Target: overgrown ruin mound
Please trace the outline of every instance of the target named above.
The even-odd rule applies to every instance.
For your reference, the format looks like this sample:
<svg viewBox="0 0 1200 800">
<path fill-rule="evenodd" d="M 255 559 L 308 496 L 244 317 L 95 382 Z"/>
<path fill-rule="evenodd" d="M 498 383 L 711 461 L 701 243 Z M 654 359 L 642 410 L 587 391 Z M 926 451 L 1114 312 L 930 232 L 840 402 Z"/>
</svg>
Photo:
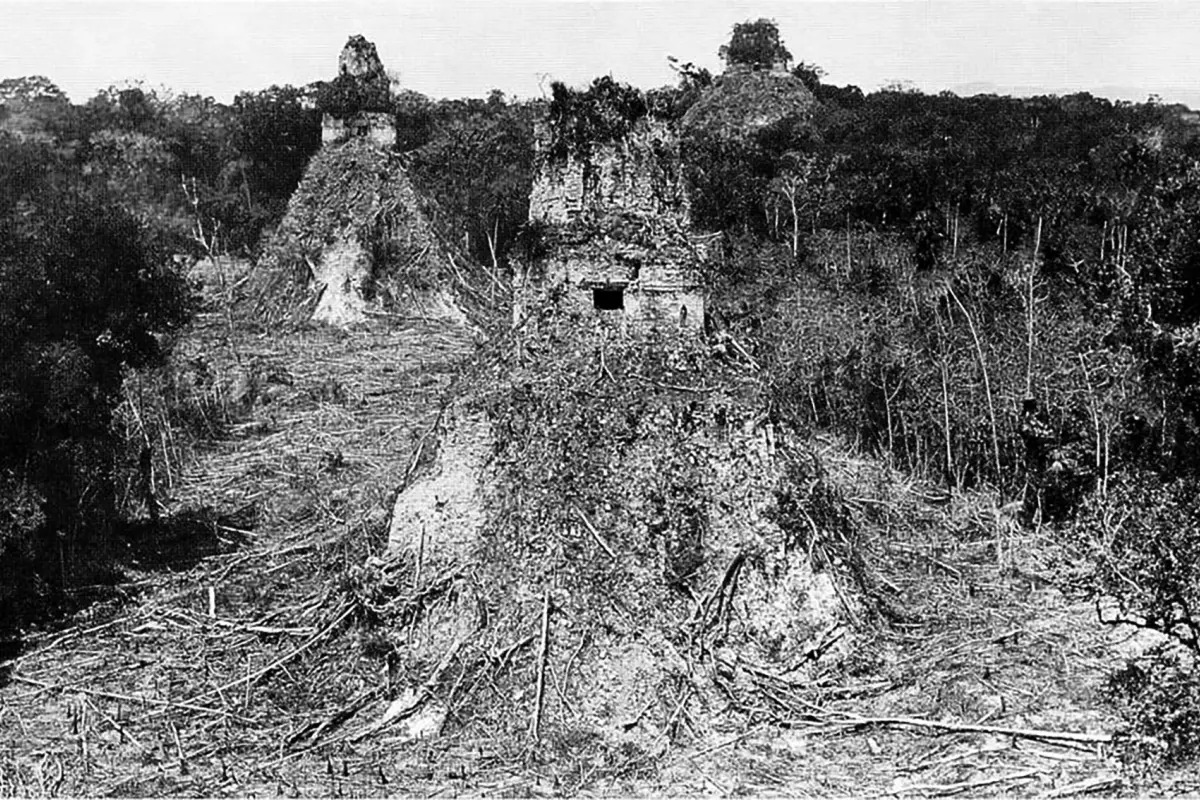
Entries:
<svg viewBox="0 0 1200 800">
<path fill-rule="evenodd" d="M 682 118 L 680 126 L 684 138 L 703 136 L 725 139 L 737 139 L 750 136 L 790 116 L 804 122 L 813 115 L 817 105 L 815 97 L 800 79 L 786 72 L 773 70 L 754 71 L 735 70 L 718 77 L 713 84 Z"/>
<path fill-rule="evenodd" d="M 441 422 L 441 451 L 427 473 L 400 493 L 393 516 L 389 557 L 378 563 L 372 603 L 399 624 L 394 633 L 411 643 L 412 686 L 432 680 L 467 734 L 523 740 L 531 725 L 555 741 L 595 741 L 652 752 L 670 742 L 707 735 L 714 707 L 752 708 L 770 696 L 771 686 L 836 672 L 864 614 L 856 582 L 854 533 L 837 490 L 825 477 L 818 458 L 763 415 L 758 388 L 749 370 L 715 355 L 694 339 L 578 337 L 543 319 L 540 337 L 495 357 L 472 378 L 473 391 L 449 409 Z M 469 667 L 465 675 L 431 675 L 431 665 L 444 663 L 448 654 Z"/>
<path fill-rule="evenodd" d="M 313 320 L 340 327 L 364 321 L 371 312 L 440 318 L 464 324 L 466 319 L 449 287 L 454 273 L 450 260 L 423 211 L 399 156 L 365 138 L 359 137 L 325 147 L 314 156 L 289 203 L 285 218 L 271 239 L 259 264 L 260 310 L 267 319 Z"/>
</svg>

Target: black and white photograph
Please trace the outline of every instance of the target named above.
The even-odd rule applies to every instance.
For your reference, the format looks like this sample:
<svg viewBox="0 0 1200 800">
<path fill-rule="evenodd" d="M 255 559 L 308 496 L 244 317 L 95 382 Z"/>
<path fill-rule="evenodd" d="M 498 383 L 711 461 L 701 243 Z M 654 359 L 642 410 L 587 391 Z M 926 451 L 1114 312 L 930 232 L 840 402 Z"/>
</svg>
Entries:
<svg viewBox="0 0 1200 800">
<path fill-rule="evenodd" d="M 0 797 L 1179 797 L 1200 794 L 1200 109 L 1200 3 L 1057 0 L 0 0 Z"/>
</svg>

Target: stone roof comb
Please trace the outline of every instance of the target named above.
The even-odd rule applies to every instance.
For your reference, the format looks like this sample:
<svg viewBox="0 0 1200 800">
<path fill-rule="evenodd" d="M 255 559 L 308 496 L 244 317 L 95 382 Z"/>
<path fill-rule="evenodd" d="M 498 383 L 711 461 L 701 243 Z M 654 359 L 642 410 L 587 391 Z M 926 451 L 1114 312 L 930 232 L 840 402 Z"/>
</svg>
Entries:
<svg viewBox="0 0 1200 800">
<path fill-rule="evenodd" d="M 378 77 L 386 79 L 386 75 L 384 67 L 374 44 L 361 35 L 354 35 L 349 38 L 339 57 L 339 75 L 347 75 L 367 79 Z"/>
</svg>

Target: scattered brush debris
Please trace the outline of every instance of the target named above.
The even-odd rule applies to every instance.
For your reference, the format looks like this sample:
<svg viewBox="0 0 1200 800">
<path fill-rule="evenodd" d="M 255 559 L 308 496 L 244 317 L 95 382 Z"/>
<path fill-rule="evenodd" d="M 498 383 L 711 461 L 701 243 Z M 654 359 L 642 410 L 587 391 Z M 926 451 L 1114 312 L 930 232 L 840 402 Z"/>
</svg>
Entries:
<svg viewBox="0 0 1200 800">
<path fill-rule="evenodd" d="M 388 641 L 391 705 L 344 735 L 403 742 L 421 739 L 484 741 L 505 759 L 535 760 L 570 792 L 606 779 L 630 791 L 650 785 L 737 788 L 680 769 L 719 762 L 742 776 L 742 790 L 761 791 L 796 785 L 781 778 L 756 778 L 748 759 L 758 746 L 777 756 L 780 737 L 801 737 L 771 770 L 793 776 L 818 751 L 832 792 L 862 789 L 856 742 L 866 742 L 875 788 L 929 794 L 982 790 L 1086 792 L 1124 786 L 1111 764 L 1114 716 L 1095 702 L 1095 688 L 1112 657 L 1108 641 L 1087 641 L 1090 611 L 1057 591 L 1044 573 L 1065 555 L 1048 532 L 1035 542 L 989 494 L 930 498 L 930 487 L 826 439 L 807 439 L 770 418 L 759 371 L 703 342 L 672 337 L 606 337 L 550 313 L 478 358 L 432 429 L 438 454 L 404 481 L 392 513 L 388 552 L 363 570 L 357 592 Z M 922 737 L 933 735 L 963 743 L 954 760 Z M 1076 674 L 1057 653 L 1065 647 L 1087 649 L 1073 658 Z"/>
<path fill-rule="evenodd" d="M 254 403 L 242 425 L 271 422 L 265 431 L 217 442 L 180 469 L 170 508 L 256 509 L 244 539 L 216 528 L 230 542 L 175 572 L 143 572 L 139 603 L 30 638 L 7 670 L 0 782 L 6 793 L 379 794 L 452 788 L 481 793 L 882 793 L 1107 793 L 1127 786 L 1108 733 L 1120 724 L 1097 693 L 1117 657 L 1091 609 L 1038 580 L 1063 552 L 1052 531 L 1022 531 L 983 493 L 927 501 L 928 486 L 830 438 L 802 437 L 765 414 L 761 372 L 731 351 L 689 341 L 579 336 L 577 321 L 548 315 L 537 328 L 519 328 L 459 369 L 471 349 L 459 328 L 376 331 L 346 336 L 327 330 L 240 339 L 237 356 L 203 341 L 183 342 L 182 358 L 208 352 L 216 386 L 241 363 L 289 377 L 286 393 L 272 403 Z M 325 384 L 341 387 L 345 403 L 322 395 Z M 224 323 L 213 316 L 205 334 L 219 339 Z"/>
</svg>

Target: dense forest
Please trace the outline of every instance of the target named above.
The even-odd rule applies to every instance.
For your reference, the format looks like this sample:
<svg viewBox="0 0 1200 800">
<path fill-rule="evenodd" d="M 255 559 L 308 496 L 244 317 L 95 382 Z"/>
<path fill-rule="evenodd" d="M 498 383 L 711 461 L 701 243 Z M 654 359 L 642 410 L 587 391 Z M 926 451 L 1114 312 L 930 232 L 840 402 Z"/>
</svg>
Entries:
<svg viewBox="0 0 1200 800">
<path fill-rule="evenodd" d="M 1086 94 L 1022 98 L 923 93 L 901 85 L 870 91 L 826 84 L 820 66 L 792 61 L 772 23 L 761 20 L 738 27 L 722 55 L 729 64 L 766 72 L 782 62 L 812 99 L 743 137 L 693 127 L 681 135 L 695 227 L 722 234 L 720 252 L 703 275 L 713 331 L 735 339 L 761 365 L 773 419 L 798 431 L 836 430 L 862 450 L 951 491 L 989 487 L 1031 527 L 1057 526 L 1095 566 L 1075 590 L 1118 597 L 1122 618 L 1200 648 L 1200 258 L 1200 121 L 1191 110 L 1157 101 L 1118 103 Z M 399 150 L 438 230 L 477 268 L 504 275 L 537 244 L 527 221 L 536 119 L 572 120 L 574 143 L 615 136 L 644 116 L 679 122 L 721 77 L 675 60 L 677 84 L 644 92 L 602 76 L 579 90 L 555 84 L 548 98 L 518 101 L 496 90 L 485 99 L 433 100 L 410 90 L 349 99 L 333 85 L 279 86 L 241 93 L 229 104 L 140 85 L 114 86 L 77 105 L 44 76 L 0 81 L 0 449 L 0 623 L 111 577 L 123 525 L 137 515 L 148 443 L 124 441 L 112 422 L 129 375 L 169 364 L 171 343 L 199 307 L 179 265 L 215 253 L 254 260 L 320 144 L 320 115 L 329 108 L 384 108 L 396 118 Z M 1146 725 L 1171 724 L 1178 758 L 1200 745 L 1200 679 L 1173 661 L 1154 677 L 1140 676 Z M 1153 716 L 1186 698 L 1169 724 Z"/>
</svg>

